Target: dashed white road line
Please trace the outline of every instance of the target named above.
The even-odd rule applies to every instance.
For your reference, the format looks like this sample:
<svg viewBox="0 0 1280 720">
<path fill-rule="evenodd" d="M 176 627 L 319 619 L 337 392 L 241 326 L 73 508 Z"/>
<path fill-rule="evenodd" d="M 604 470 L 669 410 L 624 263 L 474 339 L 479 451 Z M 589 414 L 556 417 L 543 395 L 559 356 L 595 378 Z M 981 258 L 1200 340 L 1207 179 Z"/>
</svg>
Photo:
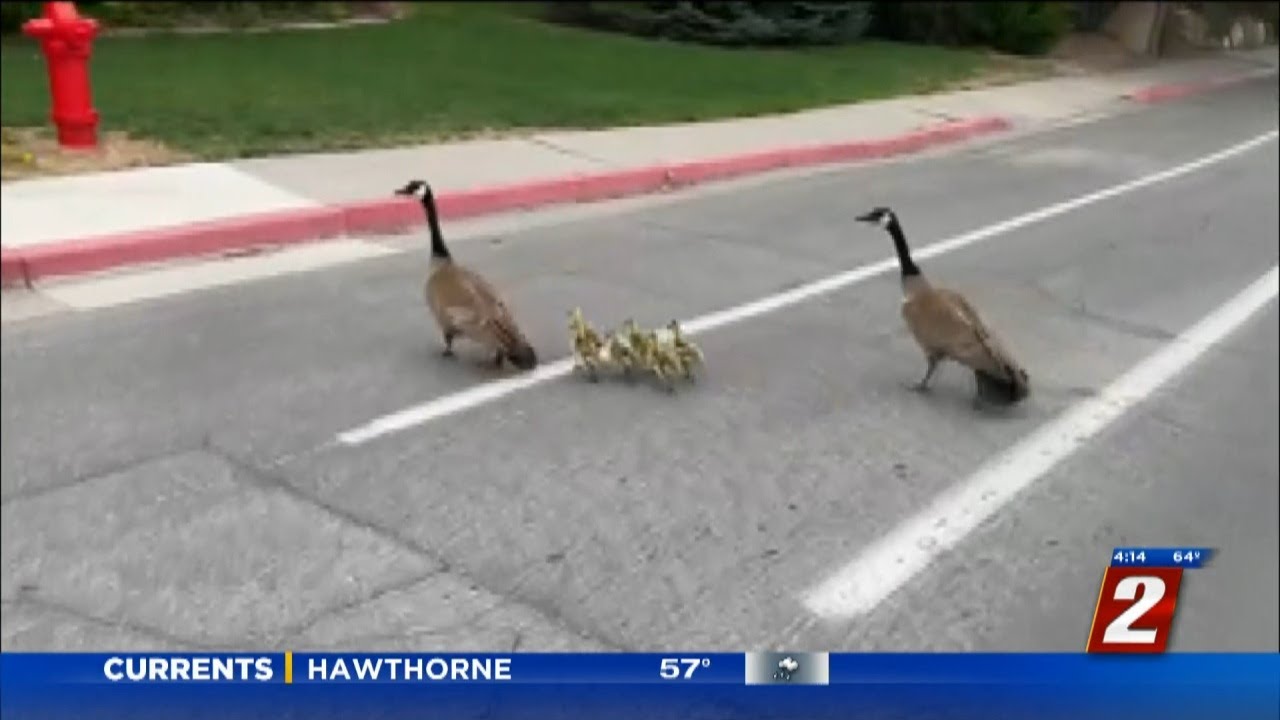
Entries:
<svg viewBox="0 0 1280 720">
<path fill-rule="evenodd" d="M 1231 299 L 1125 373 L 1094 397 L 1075 405 L 978 469 L 976 473 L 937 497 L 929 506 L 891 530 L 820 584 L 804 593 L 801 600 L 808 611 L 824 620 L 850 620 L 867 613 L 962 540 L 1016 496 L 1134 406 L 1146 399 L 1275 299 L 1280 289 L 1280 266 L 1276 266 Z"/>
<path fill-rule="evenodd" d="M 1042 208 L 921 248 L 914 253 L 923 259 L 948 253 L 1039 222 L 1131 192 L 1175 179 L 1232 158 L 1277 138 L 1278 132 L 1274 130 L 1186 163 Z M 482 405 L 568 374 L 573 368 L 572 359 L 564 359 L 540 367 L 531 373 L 491 382 L 438 398 L 375 419 L 365 424 L 338 434 L 338 442 L 352 447 Z M 727 326 L 787 307 L 859 283 L 897 267 L 894 258 L 888 258 L 747 303 L 699 317 L 684 323 L 688 332 L 694 334 Z"/>
</svg>

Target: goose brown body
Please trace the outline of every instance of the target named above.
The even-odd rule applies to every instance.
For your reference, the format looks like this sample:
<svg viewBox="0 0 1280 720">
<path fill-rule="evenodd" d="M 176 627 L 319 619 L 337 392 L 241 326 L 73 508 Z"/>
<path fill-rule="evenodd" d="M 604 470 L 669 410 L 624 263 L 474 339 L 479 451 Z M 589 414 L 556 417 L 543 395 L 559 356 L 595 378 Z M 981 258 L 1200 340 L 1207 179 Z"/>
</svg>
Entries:
<svg viewBox="0 0 1280 720">
<path fill-rule="evenodd" d="M 536 354 L 528 341 L 519 328 L 511 312 L 490 284 L 474 272 L 452 263 L 437 263 L 430 272 L 425 287 L 426 302 L 449 345 L 453 337 L 462 336 L 496 353 L 498 362 L 505 358 L 521 369 L 531 369 L 536 366 Z"/>
<path fill-rule="evenodd" d="M 426 303 L 443 335 L 446 356 L 452 355 L 454 339 L 463 337 L 484 347 L 495 354 L 495 364 L 500 366 L 506 359 L 520 369 L 529 370 L 537 366 L 536 352 L 520 329 L 511 311 L 490 283 L 473 271 L 455 262 L 444 243 L 432 191 L 425 182 L 416 179 L 400 190 L 397 194 L 421 196 L 432 236 L 432 254 L 429 272 L 424 289 Z"/>
<path fill-rule="evenodd" d="M 965 297 L 952 290 L 933 286 L 923 275 L 912 259 L 898 220 L 891 210 L 879 208 L 857 219 L 881 224 L 893 237 L 902 273 L 903 302 L 901 312 L 906 325 L 925 356 L 927 367 L 925 375 L 916 387 L 924 390 L 942 360 L 956 361 L 974 373 L 978 399 L 997 404 L 1014 404 L 1026 398 L 1030 391 L 1028 375 Z"/>
<path fill-rule="evenodd" d="M 1027 374 L 1011 357 L 1004 345 L 991 332 L 965 298 L 952 290 L 927 288 L 906 299 L 902 307 L 903 318 L 930 365 L 929 376 L 941 360 L 950 359 L 974 371 L 979 398 L 990 402 L 1011 403 L 1024 399 L 1029 391 Z"/>
</svg>

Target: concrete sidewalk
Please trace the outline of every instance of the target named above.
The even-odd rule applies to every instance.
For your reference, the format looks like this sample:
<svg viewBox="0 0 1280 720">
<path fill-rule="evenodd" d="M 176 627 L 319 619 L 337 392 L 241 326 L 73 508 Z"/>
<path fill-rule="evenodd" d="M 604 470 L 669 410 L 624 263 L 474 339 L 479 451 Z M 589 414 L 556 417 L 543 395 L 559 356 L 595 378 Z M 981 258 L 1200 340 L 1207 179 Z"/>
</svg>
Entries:
<svg viewBox="0 0 1280 720">
<path fill-rule="evenodd" d="M 825 108 L 786 115 L 668 126 L 544 133 L 518 138 L 356 152 L 261 158 L 229 163 L 206 163 L 4 183 L 0 221 L 4 285 L 31 284 L 39 279 L 97 271 L 115 267 L 356 234 L 404 231 L 422 222 L 420 207 L 391 196 L 391 190 L 412 178 L 427 178 L 436 188 L 444 216 L 459 217 L 557 203 L 596 200 L 787 167 L 891 156 L 996 132 L 1103 111 L 1125 101 L 1150 102 L 1170 99 L 1274 71 L 1276 48 L 1164 64 L 1119 73 L 1056 78 L 1015 85 Z"/>
</svg>

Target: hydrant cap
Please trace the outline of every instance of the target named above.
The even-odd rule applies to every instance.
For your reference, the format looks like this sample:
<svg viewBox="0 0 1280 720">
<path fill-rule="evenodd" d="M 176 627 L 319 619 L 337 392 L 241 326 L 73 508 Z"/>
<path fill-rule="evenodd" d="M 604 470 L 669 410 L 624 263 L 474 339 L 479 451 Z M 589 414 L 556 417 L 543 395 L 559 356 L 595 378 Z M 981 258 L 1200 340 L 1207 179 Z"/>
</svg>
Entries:
<svg viewBox="0 0 1280 720">
<path fill-rule="evenodd" d="M 52 20 L 56 24 L 74 24 L 81 19 L 73 2 L 49 2 L 45 4 L 45 16 Z"/>
<path fill-rule="evenodd" d="M 27 21 L 23 26 L 24 33 L 37 38 L 56 35 L 65 37 L 95 35 L 99 25 L 96 20 L 79 15 L 74 3 L 70 2 L 45 2 L 44 16 Z"/>
</svg>

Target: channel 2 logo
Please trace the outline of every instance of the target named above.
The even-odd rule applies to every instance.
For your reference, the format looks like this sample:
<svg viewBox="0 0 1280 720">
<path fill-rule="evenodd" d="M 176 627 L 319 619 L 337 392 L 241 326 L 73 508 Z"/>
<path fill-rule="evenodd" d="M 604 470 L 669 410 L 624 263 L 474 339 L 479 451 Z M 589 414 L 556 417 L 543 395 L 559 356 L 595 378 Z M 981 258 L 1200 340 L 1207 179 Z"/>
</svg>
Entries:
<svg viewBox="0 0 1280 720">
<path fill-rule="evenodd" d="M 1118 548 L 1113 552 L 1111 564 L 1104 573 L 1085 652 L 1092 654 L 1159 654 L 1167 651 L 1184 569 L 1203 566 L 1213 552 L 1206 548 L 1171 549 L 1167 548 Z"/>
</svg>

